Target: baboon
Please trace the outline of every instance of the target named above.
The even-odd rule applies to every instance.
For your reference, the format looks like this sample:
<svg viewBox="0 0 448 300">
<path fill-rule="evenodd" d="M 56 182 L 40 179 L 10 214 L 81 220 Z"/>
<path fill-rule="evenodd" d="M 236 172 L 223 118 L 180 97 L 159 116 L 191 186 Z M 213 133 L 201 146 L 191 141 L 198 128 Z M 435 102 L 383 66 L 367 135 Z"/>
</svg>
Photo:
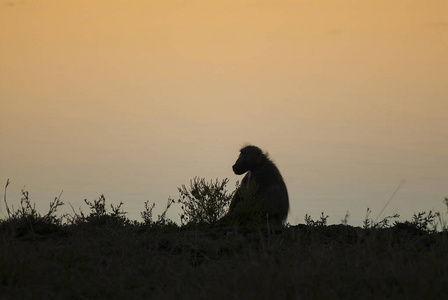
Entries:
<svg viewBox="0 0 448 300">
<path fill-rule="evenodd" d="M 240 175 L 247 173 L 242 180 L 240 186 L 235 193 L 231 202 L 227 218 L 237 215 L 242 210 L 238 207 L 249 200 L 246 198 L 253 198 L 253 202 L 248 205 L 256 206 L 259 211 L 255 213 L 260 213 L 268 217 L 269 221 L 282 224 L 285 222 L 289 211 L 289 201 L 287 189 L 283 179 L 276 165 L 272 162 L 267 153 L 263 153 L 261 149 L 253 145 L 249 145 L 242 148 L 239 156 L 232 168 L 235 174 Z"/>
</svg>

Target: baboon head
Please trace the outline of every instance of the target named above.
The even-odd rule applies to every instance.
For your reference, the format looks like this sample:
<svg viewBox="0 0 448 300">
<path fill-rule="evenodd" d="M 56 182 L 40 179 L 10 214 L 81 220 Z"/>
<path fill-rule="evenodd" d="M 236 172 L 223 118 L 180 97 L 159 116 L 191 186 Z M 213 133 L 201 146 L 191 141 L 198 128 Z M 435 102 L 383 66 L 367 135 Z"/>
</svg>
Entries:
<svg viewBox="0 0 448 300">
<path fill-rule="evenodd" d="M 257 166 L 261 165 L 263 161 L 266 156 L 263 153 L 259 148 L 255 146 L 250 145 L 244 147 L 240 150 L 240 154 L 235 164 L 231 167 L 236 175 L 241 175 L 247 172 L 247 171 L 255 169 Z"/>
</svg>

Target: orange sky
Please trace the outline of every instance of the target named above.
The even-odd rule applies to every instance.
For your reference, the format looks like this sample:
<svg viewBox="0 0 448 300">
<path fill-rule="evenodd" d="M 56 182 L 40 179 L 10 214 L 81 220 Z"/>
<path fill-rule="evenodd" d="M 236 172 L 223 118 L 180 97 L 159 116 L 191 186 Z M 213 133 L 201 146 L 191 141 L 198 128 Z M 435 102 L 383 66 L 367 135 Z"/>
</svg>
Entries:
<svg viewBox="0 0 448 300">
<path fill-rule="evenodd" d="M 448 137 L 446 124 L 448 115 L 448 1 L 247 1 L 112 1 L 0 0 L 0 136 L 2 143 L 0 159 L 0 181 L 10 177 L 18 188 L 26 185 L 39 196 L 53 195 L 64 189 L 67 199 L 74 202 L 103 193 L 117 201 L 130 202 L 129 206 L 137 212 L 145 199 L 163 203 L 168 196 L 176 197 L 176 187 L 195 176 L 238 179 L 231 172 L 230 167 L 241 143 L 252 142 L 271 152 L 286 178 L 293 203 L 290 220 L 296 224 L 308 210 L 334 210 L 336 220 L 359 199 L 358 210 L 381 206 L 402 178 L 408 181 L 408 193 L 402 197 L 414 197 L 412 209 L 420 209 L 418 196 L 430 198 L 432 207 L 439 205 L 448 185 Z M 340 199 L 339 203 L 331 203 L 331 197 Z"/>
</svg>

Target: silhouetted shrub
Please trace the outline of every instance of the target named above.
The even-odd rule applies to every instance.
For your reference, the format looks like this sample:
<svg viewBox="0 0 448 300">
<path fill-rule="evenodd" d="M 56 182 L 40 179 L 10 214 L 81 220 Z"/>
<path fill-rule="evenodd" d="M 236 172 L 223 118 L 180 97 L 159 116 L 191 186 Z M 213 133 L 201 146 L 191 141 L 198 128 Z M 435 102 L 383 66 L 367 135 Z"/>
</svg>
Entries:
<svg viewBox="0 0 448 300">
<path fill-rule="evenodd" d="M 217 180 L 208 182 L 203 178 L 196 177 L 190 181 L 190 187 L 188 188 L 184 185 L 178 189 L 180 196 L 178 203 L 180 203 L 182 212 L 180 216 L 182 224 L 201 224 L 199 223 L 211 224 L 219 220 L 227 211 L 233 194 L 228 192 L 225 188 L 229 180 L 227 178 L 221 181 Z"/>
<path fill-rule="evenodd" d="M 158 215 L 157 220 L 153 220 L 153 210 L 155 206 L 155 202 L 150 205 L 150 201 L 146 201 L 144 204 L 145 209 L 142 213 L 141 211 L 141 216 L 143 220 L 145 225 L 148 225 L 152 227 L 162 227 L 164 226 L 177 227 L 177 224 L 173 221 L 166 217 L 166 213 L 173 203 L 177 202 L 172 198 L 168 198 L 167 204 L 165 210 L 161 213 L 163 214 Z"/>
<path fill-rule="evenodd" d="M 37 237 L 46 236 L 54 232 L 58 232 L 61 228 L 63 216 L 58 217 L 56 214 L 58 207 L 64 204 L 60 199 L 62 193 L 51 202 L 49 210 L 43 217 L 35 208 L 35 203 L 32 203 L 29 194 L 29 192 L 24 189 L 21 190 L 20 206 L 16 209 L 12 206 L 10 207 L 6 199 L 6 194 L 7 188 L 10 182 L 8 178 L 5 189 L 4 201 L 7 213 L 7 218 L 0 221 L 0 226 L 1 230 L 5 230 L 19 237 L 26 236 Z"/>
<path fill-rule="evenodd" d="M 86 199 L 83 201 L 89 206 L 90 212 L 87 216 L 81 211 L 77 213 L 73 210 L 75 215 L 71 217 L 70 222 L 76 225 L 85 224 L 96 226 L 100 226 L 119 227 L 132 224 L 132 223 L 125 215 L 127 214 L 122 209 L 123 202 L 120 202 L 116 207 L 112 204 L 110 205 L 111 209 L 111 212 L 108 212 L 106 205 L 106 201 L 105 197 L 102 193 L 97 200 L 90 201 Z"/>
</svg>

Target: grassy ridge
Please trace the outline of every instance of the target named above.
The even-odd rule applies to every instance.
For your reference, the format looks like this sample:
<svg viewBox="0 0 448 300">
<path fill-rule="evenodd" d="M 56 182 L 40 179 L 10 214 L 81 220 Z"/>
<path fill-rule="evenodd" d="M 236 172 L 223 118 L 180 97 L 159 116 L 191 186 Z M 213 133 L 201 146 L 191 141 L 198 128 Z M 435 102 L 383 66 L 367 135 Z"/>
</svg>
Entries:
<svg viewBox="0 0 448 300">
<path fill-rule="evenodd" d="M 42 234 L 28 233 L 19 237 L 13 234 L 2 231 L 0 249 L 0 290 L 2 299 L 61 299 L 65 298 L 130 299 L 152 298 L 159 299 L 329 299 L 442 299 L 448 294 L 448 261 L 447 257 L 448 237 L 446 233 L 429 233 L 407 226 L 396 226 L 386 229 L 364 229 L 341 225 L 314 227 L 303 225 L 275 229 L 238 227 L 230 228 L 201 227 L 190 229 L 170 227 L 124 226 L 117 227 L 84 224 L 60 229 Z"/>
<path fill-rule="evenodd" d="M 50 205 L 50 210 L 43 215 L 36 211 L 29 198 L 28 192 L 23 191 L 20 206 L 16 209 L 10 209 L 5 198 L 8 216 L 0 222 L 0 299 L 265 299 L 444 299 L 448 293 L 448 231 L 439 218 L 441 229 L 437 230 L 437 213 L 418 213 L 409 222 L 389 224 L 395 216 L 385 218 L 377 223 L 366 217 L 363 228 L 347 226 L 346 218 L 342 225 L 327 225 L 325 213 L 317 221 L 306 215 L 304 225 L 277 227 L 265 223 L 231 226 L 215 222 L 230 196 L 219 196 L 225 192 L 223 183 L 201 181 L 202 185 L 192 184 L 192 189 L 180 189 L 185 220 L 189 221 L 179 225 L 166 218 L 166 211 L 154 219 L 152 215 L 153 204 L 145 203 L 145 210 L 142 214 L 143 222 L 132 221 L 126 218 L 120 204 L 108 210 L 103 196 L 93 201 L 85 201 L 90 209 L 89 215 L 73 211 L 73 215 L 56 216 L 57 208 L 63 204 L 58 196 Z M 176 201 L 169 199 L 167 209 Z"/>
</svg>

